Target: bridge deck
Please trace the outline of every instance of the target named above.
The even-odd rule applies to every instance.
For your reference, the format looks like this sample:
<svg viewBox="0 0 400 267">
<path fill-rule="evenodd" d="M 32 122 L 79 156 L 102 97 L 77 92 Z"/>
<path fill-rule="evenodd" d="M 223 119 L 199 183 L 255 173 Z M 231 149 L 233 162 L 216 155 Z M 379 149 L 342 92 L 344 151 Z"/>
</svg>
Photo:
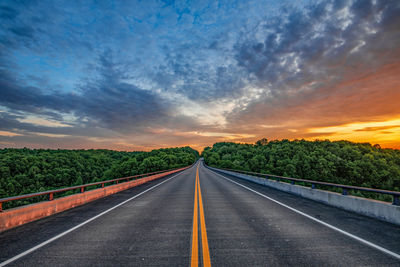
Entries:
<svg viewBox="0 0 400 267">
<path fill-rule="evenodd" d="M 396 254 L 400 254 L 400 227 L 355 214 L 225 175 L 226 179 L 201 165 L 199 169 L 199 178 L 211 263 L 215 266 L 264 266 L 301 265 L 321 266 L 334 265 L 399 265 L 400 260 L 368 245 L 343 234 L 262 196 L 266 196 L 279 201 L 283 204 L 388 250 Z M 94 265 L 108 266 L 125 265 L 154 265 L 187 266 L 191 261 L 193 212 L 195 191 L 196 166 L 177 174 L 133 188 L 68 211 L 0 233 L 0 263 L 5 261 L 37 246 L 35 250 L 12 261 L 9 266 L 24 265 L 28 266 L 47 265 L 83 266 Z M 199 218 L 199 258 L 202 263 L 201 224 Z M 88 222 L 94 216 L 106 211 L 103 215 Z M 70 229 L 83 223 L 78 229 L 65 233 Z M 60 237 L 51 242 L 47 242 L 61 233 Z M 123 202 L 127 202 L 113 209 L 108 210 Z"/>
</svg>

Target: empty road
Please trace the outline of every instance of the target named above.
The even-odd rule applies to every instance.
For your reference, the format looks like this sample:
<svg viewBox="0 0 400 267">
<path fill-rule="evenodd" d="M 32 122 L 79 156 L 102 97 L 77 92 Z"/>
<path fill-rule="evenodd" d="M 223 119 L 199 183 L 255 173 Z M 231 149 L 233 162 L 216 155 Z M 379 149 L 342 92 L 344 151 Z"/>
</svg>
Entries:
<svg viewBox="0 0 400 267">
<path fill-rule="evenodd" d="M 205 167 L 201 161 L 185 171 L 119 193 L 67 211 L 0 233 L 0 266 L 134 266 L 313 266 L 400 266 L 400 227 L 348 212 L 312 201 L 215 172 Z"/>
</svg>

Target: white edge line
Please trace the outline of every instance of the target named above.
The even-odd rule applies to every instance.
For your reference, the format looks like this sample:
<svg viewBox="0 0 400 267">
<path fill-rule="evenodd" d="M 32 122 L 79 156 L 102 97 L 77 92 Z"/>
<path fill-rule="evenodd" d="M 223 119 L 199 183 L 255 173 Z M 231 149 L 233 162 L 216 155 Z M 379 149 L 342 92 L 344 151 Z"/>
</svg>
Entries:
<svg viewBox="0 0 400 267">
<path fill-rule="evenodd" d="M 175 177 L 183 173 L 184 172 L 181 172 L 171 177 L 166 180 L 159 183 L 132 197 L 120 203 L 113 207 L 108 209 L 93 217 L 77 225 L 72 228 L 57 235 L 31 248 L 5 261 L 0 263 L 0 267 L 6 266 L 6 265 L 11 263 L 25 256 L 46 245 L 58 239 L 79 228 L 100 217 L 106 214 L 120 206 L 130 201 L 151 190 L 170 180 Z"/>
<path fill-rule="evenodd" d="M 322 221 L 305 213 L 298 210 L 280 202 L 259 192 L 239 183 L 232 180 L 218 173 L 213 170 L 209 169 L 210 170 L 216 174 L 227 180 L 240 186 L 250 191 L 278 204 L 295 212 L 310 219 L 323 225 L 331 229 L 341 233 L 362 243 L 366 245 L 376 249 L 391 256 L 392 256 L 397 259 L 400 260 L 400 255 L 396 253 L 382 247 L 350 233 L 340 229 L 332 225 Z"/>
</svg>

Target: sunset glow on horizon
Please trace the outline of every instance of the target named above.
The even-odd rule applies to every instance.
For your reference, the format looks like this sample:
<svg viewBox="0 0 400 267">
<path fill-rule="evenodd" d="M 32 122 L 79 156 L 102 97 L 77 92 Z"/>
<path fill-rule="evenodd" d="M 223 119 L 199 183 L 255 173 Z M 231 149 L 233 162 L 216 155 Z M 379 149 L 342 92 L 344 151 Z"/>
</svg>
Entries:
<svg viewBox="0 0 400 267">
<path fill-rule="evenodd" d="M 15 1 L 6 1 L 0 4 L 0 96 L 0 148 L 13 147 L 82 149 L 101 148 L 120 150 L 149 150 L 165 147 L 190 146 L 200 151 L 205 147 L 221 141 L 253 143 L 262 138 L 268 139 L 345 140 L 378 144 L 382 147 L 400 149 L 400 1 L 346 0 L 312 1 L 266 1 L 197 1 L 190 4 L 177 1 L 153 1 L 106 4 L 86 1 L 82 3 L 61 2 L 56 5 L 50 1 L 29 2 L 25 5 Z"/>
</svg>

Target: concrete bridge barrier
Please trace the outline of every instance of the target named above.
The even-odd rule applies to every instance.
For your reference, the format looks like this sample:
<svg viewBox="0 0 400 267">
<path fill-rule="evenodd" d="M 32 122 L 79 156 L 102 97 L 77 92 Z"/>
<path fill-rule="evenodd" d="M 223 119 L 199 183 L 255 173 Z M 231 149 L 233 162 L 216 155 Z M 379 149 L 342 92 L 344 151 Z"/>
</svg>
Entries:
<svg viewBox="0 0 400 267">
<path fill-rule="evenodd" d="M 298 185 L 294 185 L 287 183 L 250 175 L 220 169 L 207 166 L 209 168 L 215 171 L 233 176 L 242 179 L 266 186 L 303 197 L 346 210 L 395 224 L 400 225 L 400 206 L 390 204 L 386 202 L 359 197 L 348 195 L 344 195 L 337 193 Z"/>
<path fill-rule="evenodd" d="M 126 182 L 120 183 L 102 188 L 92 190 L 63 197 L 58 198 L 50 201 L 46 201 L 10 209 L 0 212 L 0 232 L 30 222 L 82 205 L 90 202 L 119 192 L 148 182 L 187 169 L 188 167 L 169 171 Z"/>
</svg>

